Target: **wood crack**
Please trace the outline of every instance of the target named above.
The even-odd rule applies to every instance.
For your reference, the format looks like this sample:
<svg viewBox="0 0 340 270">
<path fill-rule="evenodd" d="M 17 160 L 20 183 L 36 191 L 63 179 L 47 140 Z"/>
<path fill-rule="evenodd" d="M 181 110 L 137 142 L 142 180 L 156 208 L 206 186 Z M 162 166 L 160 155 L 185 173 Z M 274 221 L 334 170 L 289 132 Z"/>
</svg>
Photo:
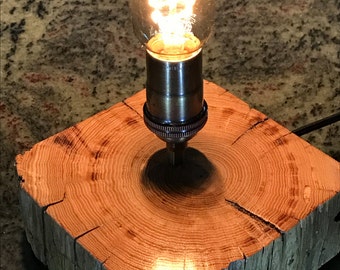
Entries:
<svg viewBox="0 0 340 270">
<path fill-rule="evenodd" d="M 42 236 L 44 245 L 43 246 L 43 252 L 44 258 L 47 258 L 47 242 L 46 229 L 45 218 L 46 212 L 48 208 L 49 207 L 60 203 L 63 202 L 66 196 L 66 192 L 65 192 L 62 199 L 60 200 L 46 205 L 41 208 L 41 213 L 42 231 Z"/>
<path fill-rule="evenodd" d="M 227 203 L 233 207 L 237 210 L 245 214 L 259 222 L 263 224 L 264 224 L 277 232 L 281 235 L 283 235 L 285 232 L 278 227 L 274 224 L 255 214 L 243 207 L 237 203 L 232 201 L 225 198 L 226 203 Z"/>
<path fill-rule="evenodd" d="M 247 133 L 253 129 L 257 126 L 265 122 L 270 118 L 266 117 L 265 118 L 257 122 L 252 125 L 242 133 L 233 141 L 231 145 L 233 145 L 239 140 Z"/>
<path fill-rule="evenodd" d="M 121 102 L 133 111 L 142 118 L 143 118 L 143 114 L 142 116 L 137 110 L 132 107 L 127 103 L 126 104 L 125 100 L 124 100 Z"/>
<path fill-rule="evenodd" d="M 75 237 L 75 242 L 80 238 L 93 231 L 99 228 L 101 226 L 99 225 L 95 226 L 95 227 L 90 229 L 79 235 Z"/>
<path fill-rule="evenodd" d="M 225 89 L 223 88 L 224 91 L 221 93 L 216 95 L 221 96 L 222 96 L 226 94 L 230 94 L 230 91 L 227 89 Z"/>
<path fill-rule="evenodd" d="M 78 262 L 77 247 L 76 249 L 77 244 L 77 240 L 89 233 L 99 228 L 101 226 L 97 225 L 99 226 L 96 226 L 90 229 L 75 237 L 73 243 L 74 260 L 74 264 L 77 268 L 78 264 Z"/>
<path fill-rule="evenodd" d="M 48 204 L 42 207 L 43 212 L 46 212 L 48 207 L 58 204 L 64 201 L 66 197 L 66 192 L 64 192 L 63 198 L 59 200 Z"/>
<path fill-rule="evenodd" d="M 110 256 L 109 256 L 102 262 L 102 266 L 104 266 L 107 261 L 112 257 Z"/>
</svg>

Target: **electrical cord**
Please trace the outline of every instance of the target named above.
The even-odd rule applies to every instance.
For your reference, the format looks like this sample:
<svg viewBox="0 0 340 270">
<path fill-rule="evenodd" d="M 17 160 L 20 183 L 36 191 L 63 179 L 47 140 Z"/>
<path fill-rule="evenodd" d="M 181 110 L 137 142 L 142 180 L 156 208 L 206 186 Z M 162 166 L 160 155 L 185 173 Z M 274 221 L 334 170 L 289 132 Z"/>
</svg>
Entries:
<svg viewBox="0 0 340 270">
<path fill-rule="evenodd" d="M 308 124 L 298 128 L 292 131 L 292 133 L 297 134 L 295 135 L 301 136 L 326 126 L 337 122 L 340 121 L 340 112 L 338 112 L 336 113 L 331 115 L 324 118 Z"/>
</svg>

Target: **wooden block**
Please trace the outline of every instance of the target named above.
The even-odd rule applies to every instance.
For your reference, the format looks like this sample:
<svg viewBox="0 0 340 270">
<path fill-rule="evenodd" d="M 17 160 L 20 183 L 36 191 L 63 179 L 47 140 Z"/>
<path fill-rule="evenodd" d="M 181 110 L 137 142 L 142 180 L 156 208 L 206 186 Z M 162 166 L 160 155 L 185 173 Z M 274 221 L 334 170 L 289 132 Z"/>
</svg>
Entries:
<svg viewBox="0 0 340 270">
<path fill-rule="evenodd" d="M 185 161 L 182 167 L 171 167 L 167 162 L 165 144 L 145 127 L 142 116 L 142 106 L 145 100 L 144 90 L 116 105 L 91 117 L 84 121 L 37 144 L 29 151 L 17 157 L 17 169 L 21 179 L 21 205 L 28 239 L 36 256 L 51 269 L 180 269 L 317 269 L 340 251 L 340 224 L 339 220 L 340 198 L 340 176 L 339 163 L 231 94 L 213 83 L 205 81 L 205 97 L 209 106 L 209 120 L 205 127 L 190 141 L 184 157 Z"/>
</svg>

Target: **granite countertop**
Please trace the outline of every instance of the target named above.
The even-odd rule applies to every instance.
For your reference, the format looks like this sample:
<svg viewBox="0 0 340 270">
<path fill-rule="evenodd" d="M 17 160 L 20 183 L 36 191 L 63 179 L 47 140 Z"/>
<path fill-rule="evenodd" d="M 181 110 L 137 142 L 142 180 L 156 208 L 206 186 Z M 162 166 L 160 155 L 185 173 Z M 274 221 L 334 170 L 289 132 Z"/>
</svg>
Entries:
<svg viewBox="0 0 340 270">
<path fill-rule="evenodd" d="M 24 239 L 17 194 L 19 185 L 14 162 L 15 155 L 21 153 L 40 141 L 118 102 L 144 88 L 145 78 L 144 50 L 133 33 L 128 7 L 128 0 L 51 0 L 43 1 L 35 0 L 13 1 L 1 0 L 1 93 L 0 107 L 1 141 L 1 269 L 38 269 Z M 218 84 L 289 129 L 293 129 L 336 112 L 340 111 L 340 1 L 306 0 L 269 0 L 239 1 L 217 0 L 215 29 L 204 51 L 204 78 Z M 340 122 L 308 134 L 303 137 L 316 147 L 340 161 Z"/>
</svg>

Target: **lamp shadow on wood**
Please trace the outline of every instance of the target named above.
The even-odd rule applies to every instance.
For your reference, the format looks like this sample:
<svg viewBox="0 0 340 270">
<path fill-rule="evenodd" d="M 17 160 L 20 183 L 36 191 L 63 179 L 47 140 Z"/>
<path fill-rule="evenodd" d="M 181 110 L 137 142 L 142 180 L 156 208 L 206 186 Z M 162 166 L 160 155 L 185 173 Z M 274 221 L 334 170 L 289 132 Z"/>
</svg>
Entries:
<svg viewBox="0 0 340 270">
<path fill-rule="evenodd" d="M 178 196 L 197 195 L 204 192 L 213 184 L 214 180 L 212 176 L 216 170 L 213 165 L 204 154 L 197 150 L 189 147 L 185 150 L 182 164 L 175 166 L 171 165 L 168 159 L 168 154 L 166 149 L 159 150 L 150 157 L 143 172 L 142 179 L 142 184 L 144 188 L 151 189 L 160 193 L 165 193 L 172 196 Z"/>
</svg>

